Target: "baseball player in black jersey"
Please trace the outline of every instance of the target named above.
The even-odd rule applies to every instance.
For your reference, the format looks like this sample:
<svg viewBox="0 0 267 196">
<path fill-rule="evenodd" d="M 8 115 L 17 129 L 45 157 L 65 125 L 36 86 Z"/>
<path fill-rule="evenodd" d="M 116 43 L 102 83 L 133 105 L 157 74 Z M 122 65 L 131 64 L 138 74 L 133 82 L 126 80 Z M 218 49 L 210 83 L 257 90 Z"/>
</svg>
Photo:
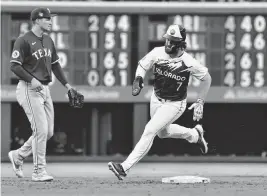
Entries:
<svg viewBox="0 0 267 196">
<path fill-rule="evenodd" d="M 49 88 L 48 84 L 52 81 L 52 71 L 57 79 L 68 89 L 68 93 L 75 91 L 67 81 L 65 76 L 59 63 L 59 59 L 52 39 L 46 33 L 51 31 L 52 25 L 51 17 L 53 16 L 48 8 L 36 8 L 31 12 L 32 30 L 17 38 L 14 45 L 11 60 L 11 70 L 20 78 L 16 91 L 16 96 L 18 102 L 24 110 L 30 122 L 33 133 L 31 137 L 26 141 L 22 147 L 14 151 L 10 151 L 8 155 L 16 175 L 21 178 L 23 177 L 22 165 L 24 159 L 32 153 L 33 157 L 34 168 L 32 176 L 32 181 L 49 181 L 54 180 L 52 176 L 47 174 L 46 169 L 46 148 L 47 140 L 53 136 L 54 122 L 54 110 Z"/>
<path fill-rule="evenodd" d="M 132 95 L 137 96 L 143 87 L 143 78 L 145 77 L 146 71 L 152 68 L 155 78 L 153 91 L 150 103 L 150 111 L 151 119 L 147 124 L 141 138 L 127 159 L 122 164 L 111 162 L 108 163 L 109 169 L 121 180 L 125 177 L 131 168 L 147 154 L 152 145 L 155 136 L 157 135 L 161 138 L 174 138 L 185 139 L 191 143 L 198 143 L 202 153 L 207 153 L 208 149 L 207 143 L 204 138 L 204 131 L 200 123 L 193 128 L 188 128 L 172 123 L 180 117 L 186 109 L 187 101 L 186 102 L 188 84 L 190 75 L 202 81 L 200 87 L 200 92 L 196 101 L 188 109 L 194 109 L 193 120 L 199 121 L 203 116 L 203 108 L 206 96 L 209 90 L 211 83 L 211 77 L 206 67 L 202 65 L 195 59 L 185 51 L 186 47 L 186 31 L 183 26 L 174 24 L 175 25 L 170 25 L 164 37 L 166 39 L 165 46 L 160 47 L 156 47 L 140 60 L 136 72 L 136 76 L 134 81 Z"/>
</svg>

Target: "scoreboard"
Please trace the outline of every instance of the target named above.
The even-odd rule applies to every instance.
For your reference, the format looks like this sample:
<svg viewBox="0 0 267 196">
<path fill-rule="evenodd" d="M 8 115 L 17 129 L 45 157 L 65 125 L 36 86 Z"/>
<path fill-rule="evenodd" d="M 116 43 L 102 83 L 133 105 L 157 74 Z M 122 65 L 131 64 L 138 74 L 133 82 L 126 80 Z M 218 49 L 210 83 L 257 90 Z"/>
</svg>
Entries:
<svg viewBox="0 0 267 196">
<path fill-rule="evenodd" d="M 169 24 L 181 24 L 187 29 L 187 51 L 190 53 L 204 65 L 208 67 L 212 77 L 212 86 L 225 86 L 232 87 L 236 86 L 245 87 L 252 87 L 259 88 L 267 85 L 266 80 L 267 69 L 266 58 L 267 51 L 266 49 L 267 27 L 266 29 L 267 16 L 258 14 L 252 15 L 227 15 L 229 16 L 208 15 L 208 16 L 196 14 L 188 15 L 172 15 L 148 16 L 149 28 L 148 39 L 149 41 L 148 46 L 149 50 L 158 45 L 163 45 L 162 36 L 166 30 Z M 191 85 L 196 87 L 200 84 L 198 80 L 191 80 Z"/>
<path fill-rule="evenodd" d="M 155 47 L 164 45 L 163 35 L 170 24 L 181 24 L 187 29 L 187 52 L 191 54 L 203 64 L 207 66 L 212 77 L 212 87 L 208 98 L 210 102 L 228 102 L 223 97 L 231 92 L 235 94 L 232 101 L 238 102 L 241 94 L 248 97 L 253 94 L 252 102 L 262 101 L 267 98 L 267 60 L 266 40 L 267 36 L 267 3 L 256 3 L 252 4 L 234 3 L 226 5 L 222 3 L 165 3 L 137 2 L 133 3 L 127 2 L 110 3 L 106 2 L 91 3 L 87 2 L 65 2 L 64 4 L 57 2 L 43 4 L 35 2 L 36 6 L 23 6 L 17 7 L 7 3 L 1 14 L 7 16 L 2 21 L 2 25 L 8 23 L 7 38 L 11 50 L 16 37 L 30 30 L 31 26 L 29 19 L 29 14 L 31 10 L 39 5 L 49 7 L 52 12 L 58 14 L 53 20 L 53 26 L 50 35 L 54 41 L 61 60 L 61 64 L 68 79 L 72 84 L 89 89 L 94 89 L 107 92 L 112 89 L 124 95 L 131 103 L 130 93 L 129 93 L 139 59 Z M 194 92 L 200 84 L 198 80 L 190 78 L 190 92 Z M 150 70 L 146 78 L 146 86 L 153 84 L 153 76 Z M 145 97 L 134 99 L 141 101 Z M 149 90 L 145 88 L 144 96 Z"/>
<path fill-rule="evenodd" d="M 92 87 L 99 86 L 126 86 L 130 84 L 129 76 L 130 72 L 131 52 L 131 32 L 131 17 L 128 15 L 115 15 L 111 14 L 107 15 L 77 15 L 60 14 L 52 18 L 52 31 L 50 35 L 54 42 L 58 52 L 61 61 L 60 62 L 66 74 L 72 81 L 76 85 L 88 85 Z M 25 33 L 31 29 L 31 23 L 28 14 L 14 13 L 11 17 L 12 32 L 11 34 L 12 44 L 18 36 Z"/>
</svg>

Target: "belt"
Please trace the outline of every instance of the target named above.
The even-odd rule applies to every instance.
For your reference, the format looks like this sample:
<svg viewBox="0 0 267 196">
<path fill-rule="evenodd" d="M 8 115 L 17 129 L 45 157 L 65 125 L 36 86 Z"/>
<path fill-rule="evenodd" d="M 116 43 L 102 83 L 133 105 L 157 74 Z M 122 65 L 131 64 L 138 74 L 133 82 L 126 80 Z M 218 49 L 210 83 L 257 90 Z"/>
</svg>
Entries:
<svg viewBox="0 0 267 196">
<path fill-rule="evenodd" d="M 171 100 L 161 98 L 155 95 L 160 102 L 170 102 Z"/>
<path fill-rule="evenodd" d="M 49 81 L 41 81 L 37 80 L 43 85 L 47 85 L 51 82 Z M 25 81 L 20 79 L 20 81 L 26 82 Z"/>
<path fill-rule="evenodd" d="M 185 99 L 180 100 L 176 100 L 166 99 L 161 98 L 155 95 L 157 99 L 161 102 L 173 102 L 178 101 L 182 101 Z"/>
<path fill-rule="evenodd" d="M 44 85 L 47 85 L 51 82 L 49 81 L 40 81 L 40 83 Z"/>
</svg>

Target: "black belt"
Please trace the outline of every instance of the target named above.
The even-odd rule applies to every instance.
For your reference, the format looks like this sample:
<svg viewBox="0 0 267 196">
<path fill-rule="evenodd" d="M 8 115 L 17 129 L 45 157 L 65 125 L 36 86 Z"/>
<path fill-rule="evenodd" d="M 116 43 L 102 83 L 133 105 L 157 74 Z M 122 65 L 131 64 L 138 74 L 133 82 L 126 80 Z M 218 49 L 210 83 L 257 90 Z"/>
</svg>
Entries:
<svg viewBox="0 0 267 196">
<path fill-rule="evenodd" d="M 170 100 L 161 98 L 157 96 L 156 96 L 159 101 L 161 102 L 172 101 Z"/>
<path fill-rule="evenodd" d="M 47 85 L 51 82 L 49 81 L 41 81 L 37 80 L 43 85 Z M 26 81 L 22 80 L 20 81 L 24 81 L 24 82 Z"/>
<path fill-rule="evenodd" d="M 47 85 L 51 82 L 49 81 L 40 81 L 40 83 L 44 85 Z"/>
<path fill-rule="evenodd" d="M 169 101 L 167 102 L 178 101 L 184 101 L 182 100 L 177 100 L 173 99 L 175 100 L 167 99 L 160 98 L 156 96 L 159 101 L 161 102 L 165 102 Z"/>
</svg>

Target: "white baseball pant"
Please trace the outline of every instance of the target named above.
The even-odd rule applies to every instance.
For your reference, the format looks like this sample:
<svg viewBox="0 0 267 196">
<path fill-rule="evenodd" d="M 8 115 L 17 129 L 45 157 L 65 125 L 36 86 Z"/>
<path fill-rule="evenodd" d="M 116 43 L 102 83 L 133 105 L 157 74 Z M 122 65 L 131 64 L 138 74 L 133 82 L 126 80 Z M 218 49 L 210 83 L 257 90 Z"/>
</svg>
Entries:
<svg viewBox="0 0 267 196">
<path fill-rule="evenodd" d="M 145 127 L 145 129 L 139 141 L 136 145 L 134 149 L 125 161 L 121 164 L 125 172 L 128 172 L 132 166 L 136 164 L 139 161 L 147 154 L 151 147 L 154 139 L 157 134 L 161 138 L 176 138 L 185 139 L 191 143 L 196 143 L 199 137 L 198 133 L 195 129 L 191 128 L 187 128 L 176 124 L 171 124 L 176 120 L 182 115 L 186 108 L 186 103 L 187 105 L 186 99 L 181 101 L 169 101 L 165 100 L 161 101 L 157 98 L 153 92 L 151 97 L 150 106 L 150 114 L 151 118 Z"/>
<path fill-rule="evenodd" d="M 53 136 L 54 122 L 54 110 L 51 96 L 50 91 L 48 85 L 43 85 L 43 89 L 39 92 L 37 92 L 31 88 L 31 84 L 27 82 L 20 80 L 17 86 L 16 93 L 17 100 L 24 110 L 27 116 L 31 126 L 33 132 L 31 137 L 26 141 L 22 147 L 18 149 L 18 154 L 23 158 L 27 158 L 32 152 L 33 155 L 34 170 L 41 170 L 45 168 L 46 164 L 46 148 L 47 140 Z"/>
</svg>

